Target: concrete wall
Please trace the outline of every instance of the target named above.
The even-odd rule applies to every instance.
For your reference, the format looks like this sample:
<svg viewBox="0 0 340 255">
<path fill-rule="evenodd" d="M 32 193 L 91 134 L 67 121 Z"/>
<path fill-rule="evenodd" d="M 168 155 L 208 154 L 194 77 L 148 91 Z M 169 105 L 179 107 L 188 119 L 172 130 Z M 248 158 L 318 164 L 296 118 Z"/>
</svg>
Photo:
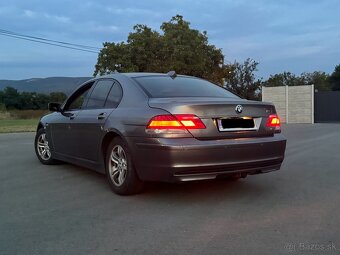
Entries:
<svg viewBox="0 0 340 255">
<path fill-rule="evenodd" d="M 277 112 L 283 123 L 314 123 L 314 85 L 303 85 L 299 86 L 291 86 L 269 87 L 262 87 L 262 101 L 267 102 L 271 102 L 275 105 Z"/>
<path fill-rule="evenodd" d="M 283 123 L 286 123 L 286 88 L 285 86 L 281 86 L 279 87 L 262 87 L 262 101 L 266 102 L 270 102 L 274 104 L 276 108 L 276 110 L 280 118 Z"/>
</svg>

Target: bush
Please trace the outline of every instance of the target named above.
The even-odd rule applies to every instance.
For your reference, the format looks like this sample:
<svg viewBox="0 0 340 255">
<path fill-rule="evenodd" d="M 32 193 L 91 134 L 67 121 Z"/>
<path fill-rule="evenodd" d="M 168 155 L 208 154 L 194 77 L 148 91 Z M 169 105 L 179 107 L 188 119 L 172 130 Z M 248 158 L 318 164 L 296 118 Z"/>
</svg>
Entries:
<svg viewBox="0 0 340 255">
<path fill-rule="evenodd" d="M 0 112 L 0 120 L 6 120 L 11 118 L 10 113 L 9 112 L 1 111 Z"/>
<path fill-rule="evenodd" d="M 5 104 L 1 103 L 0 104 L 0 112 L 5 112 L 6 111 L 6 107 Z"/>
<path fill-rule="evenodd" d="M 38 119 L 42 117 L 44 115 L 48 113 L 48 111 L 46 110 L 11 110 L 10 112 L 9 110 L 10 118 L 15 119 Z"/>
<path fill-rule="evenodd" d="M 66 95 L 61 92 L 52 92 L 50 95 L 32 92 L 20 92 L 16 89 L 11 87 L 7 87 L 2 91 L 0 91 L 0 112 L 1 110 L 1 105 L 4 105 L 5 109 L 10 110 L 47 110 L 47 106 L 49 102 L 57 102 L 62 103 L 66 99 Z"/>
</svg>

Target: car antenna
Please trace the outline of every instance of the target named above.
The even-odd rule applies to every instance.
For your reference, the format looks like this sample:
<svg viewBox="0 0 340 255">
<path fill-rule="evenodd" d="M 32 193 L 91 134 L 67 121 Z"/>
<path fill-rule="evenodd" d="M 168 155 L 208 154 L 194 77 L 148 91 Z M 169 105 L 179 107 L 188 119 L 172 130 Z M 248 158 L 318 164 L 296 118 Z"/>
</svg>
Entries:
<svg viewBox="0 0 340 255">
<path fill-rule="evenodd" d="M 174 79 L 178 76 L 177 75 L 175 71 L 170 71 L 166 74 L 169 76 L 173 79 Z"/>
</svg>

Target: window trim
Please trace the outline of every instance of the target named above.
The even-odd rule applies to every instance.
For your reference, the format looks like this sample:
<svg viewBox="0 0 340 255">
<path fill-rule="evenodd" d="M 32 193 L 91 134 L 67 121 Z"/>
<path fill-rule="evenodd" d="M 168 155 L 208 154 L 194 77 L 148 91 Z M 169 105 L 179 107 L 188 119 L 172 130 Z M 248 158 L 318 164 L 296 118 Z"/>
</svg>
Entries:
<svg viewBox="0 0 340 255">
<path fill-rule="evenodd" d="M 101 109 L 105 109 L 105 106 L 108 95 L 112 88 L 114 84 L 114 82 L 115 80 L 111 78 L 99 78 L 101 79 L 97 79 L 96 82 L 93 87 L 92 87 L 88 97 L 86 101 L 86 105 L 82 109 L 86 110 Z M 104 106 L 102 107 L 90 107 L 89 109 L 88 105 L 89 99 L 90 99 L 95 88 L 98 84 L 100 81 L 104 81 L 107 80 L 112 81 L 112 84 L 109 90 L 109 91 L 106 96 L 104 102 Z"/>
<path fill-rule="evenodd" d="M 114 81 L 113 85 L 111 87 L 110 91 L 109 91 L 104 104 L 104 108 L 107 109 L 116 109 L 120 104 L 122 100 L 124 93 L 123 89 L 121 85 L 118 81 L 113 79 Z M 116 107 L 112 108 L 110 107 L 106 107 L 107 100 L 109 96 L 111 91 L 113 88 L 116 83 L 120 89 L 121 93 L 121 96 L 119 101 Z"/>
<path fill-rule="evenodd" d="M 89 90 L 88 88 L 88 92 L 89 94 L 92 90 L 97 81 L 96 80 L 92 80 L 92 81 L 86 83 L 75 90 L 66 100 L 61 107 L 62 111 L 68 112 L 77 111 L 84 109 L 84 103 L 86 102 L 87 105 L 88 96 L 87 95 L 80 109 L 69 109 L 68 107 L 73 103 L 76 98 L 84 92 L 80 92 L 87 89 L 84 89 L 88 86 L 90 86 Z M 70 102 L 71 101 L 73 102 Z"/>
<path fill-rule="evenodd" d="M 170 77 L 166 75 L 144 75 L 146 76 L 142 76 L 132 77 L 132 78 L 138 85 L 146 95 L 149 98 L 164 98 L 189 97 L 190 96 L 179 96 L 165 97 L 156 97 L 152 96 L 150 92 L 137 80 L 140 78 L 149 78 L 166 77 Z M 237 98 L 242 99 L 240 96 L 232 92 L 224 87 L 214 83 L 208 80 L 197 77 L 192 76 L 178 75 L 178 77 L 184 78 L 188 78 L 206 81 L 220 88 L 225 90 L 229 93 L 233 95 Z M 198 97 L 196 98 L 205 97 L 203 96 L 191 96 L 190 97 Z M 215 97 L 218 98 L 229 98 L 227 97 Z"/>
<path fill-rule="evenodd" d="M 86 105 L 80 110 L 87 110 L 104 109 L 115 109 L 119 106 L 122 100 L 124 93 L 123 87 L 121 85 L 116 79 L 110 78 L 98 78 L 95 83 L 89 92 L 89 94 L 86 101 Z M 93 91 L 98 83 L 98 82 L 103 81 L 104 81 L 107 80 L 112 81 L 112 84 L 106 96 L 103 107 L 93 107 L 89 108 L 87 105 L 90 98 L 93 92 Z M 119 87 L 122 93 L 120 100 L 117 106 L 117 107 L 113 108 L 109 107 L 105 107 L 109 95 L 112 89 L 115 84 L 117 84 Z"/>
</svg>

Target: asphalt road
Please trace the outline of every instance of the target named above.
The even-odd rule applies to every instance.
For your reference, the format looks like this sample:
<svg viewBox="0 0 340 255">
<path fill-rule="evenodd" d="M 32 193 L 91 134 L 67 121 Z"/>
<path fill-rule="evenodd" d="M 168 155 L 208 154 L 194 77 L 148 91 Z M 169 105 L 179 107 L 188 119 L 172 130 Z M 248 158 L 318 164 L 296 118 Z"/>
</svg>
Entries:
<svg viewBox="0 0 340 255">
<path fill-rule="evenodd" d="M 332 124 L 316 124 L 314 125 L 292 125 L 284 126 L 284 133 L 289 140 L 284 165 L 280 171 L 249 177 L 240 181 L 214 181 L 180 184 L 151 184 L 144 194 L 127 197 L 117 196 L 111 192 L 103 175 L 71 165 L 44 166 L 36 159 L 33 148 L 34 133 L 0 134 L 0 254 L 158 254 L 271 254 L 340 254 L 340 125 Z"/>
</svg>

